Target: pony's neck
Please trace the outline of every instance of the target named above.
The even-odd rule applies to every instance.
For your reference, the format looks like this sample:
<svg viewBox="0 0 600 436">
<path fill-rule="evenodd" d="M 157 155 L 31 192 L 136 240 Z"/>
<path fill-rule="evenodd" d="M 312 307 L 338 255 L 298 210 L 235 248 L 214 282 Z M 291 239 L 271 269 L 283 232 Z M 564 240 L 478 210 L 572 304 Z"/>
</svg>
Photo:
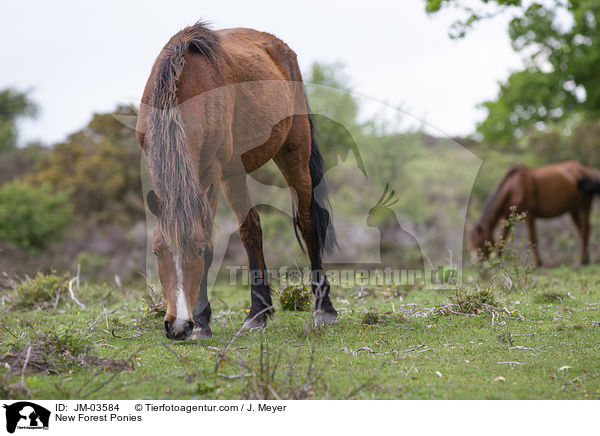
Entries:
<svg viewBox="0 0 600 436">
<path fill-rule="evenodd" d="M 502 213 L 502 207 L 501 207 L 504 202 L 506 194 L 505 190 L 501 187 L 495 198 L 493 203 L 489 209 L 484 213 L 483 213 L 478 222 L 478 223 L 484 230 L 487 236 L 491 238 L 493 235 L 494 230 L 498 222 L 501 218 Z"/>
<path fill-rule="evenodd" d="M 496 224 L 500 221 L 500 217 L 499 208 L 494 208 L 494 212 L 489 214 L 488 216 L 482 217 L 480 218 L 478 223 L 483 229 L 483 230 L 489 239 L 494 235 L 494 229 L 496 228 Z"/>
<path fill-rule="evenodd" d="M 494 228 L 502 216 L 507 197 L 510 193 L 510 188 L 506 185 L 509 179 L 525 170 L 525 167 L 518 165 L 509 169 L 492 195 L 487 200 L 483 211 L 478 223 L 490 239 L 493 235 Z"/>
</svg>

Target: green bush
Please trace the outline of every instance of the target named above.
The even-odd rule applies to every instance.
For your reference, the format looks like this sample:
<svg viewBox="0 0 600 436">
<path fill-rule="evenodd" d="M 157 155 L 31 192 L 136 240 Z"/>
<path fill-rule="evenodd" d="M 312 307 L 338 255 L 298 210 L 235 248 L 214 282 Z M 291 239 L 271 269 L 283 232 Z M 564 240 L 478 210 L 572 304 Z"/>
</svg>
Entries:
<svg viewBox="0 0 600 436">
<path fill-rule="evenodd" d="M 378 312 L 374 310 L 368 310 L 363 316 L 362 320 L 362 324 L 369 325 L 374 325 L 380 323 L 381 319 L 381 318 Z"/>
<path fill-rule="evenodd" d="M 11 298 L 13 307 L 22 309 L 27 308 L 45 308 L 50 307 L 61 301 L 65 301 L 65 297 L 68 291 L 69 275 L 58 275 L 53 271 L 48 275 L 38 272 L 35 277 L 26 279 L 17 286 L 13 293 L 14 299 Z"/>
<path fill-rule="evenodd" d="M 301 286 L 303 285 L 293 286 L 295 285 L 290 285 L 280 290 L 279 297 L 280 303 L 283 310 L 292 311 L 306 311 L 310 310 L 313 297 L 310 285 Z"/>
<path fill-rule="evenodd" d="M 60 232 L 68 225 L 71 219 L 71 210 L 67 194 L 53 191 L 49 184 L 44 184 L 36 186 L 18 181 L 14 181 L 3 185 L 0 189 L 0 239 L 8 241 L 28 250 L 32 250 L 44 248 L 59 236 Z"/>
<path fill-rule="evenodd" d="M 69 192 L 71 203 L 77 216 L 105 223 L 118 223 L 129 224 L 132 220 L 145 218 L 141 184 L 140 165 L 141 153 L 134 131 L 120 122 L 111 114 L 96 114 L 87 127 L 69 136 L 66 142 L 57 144 L 51 150 L 39 163 L 36 171 L 27 177 L 28 182 L 47 183 L 57 189 Z M 120 107 L 116 111 L 119 115 L 131 117 L 136 114 L 130 108 Z"/>
</svg>

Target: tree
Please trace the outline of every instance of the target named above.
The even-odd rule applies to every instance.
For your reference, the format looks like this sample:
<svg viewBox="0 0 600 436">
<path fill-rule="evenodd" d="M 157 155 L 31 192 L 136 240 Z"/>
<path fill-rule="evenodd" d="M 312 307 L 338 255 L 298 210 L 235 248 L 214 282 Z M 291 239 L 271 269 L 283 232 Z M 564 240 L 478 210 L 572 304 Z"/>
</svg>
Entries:
<svg viewBox="0 0 600 436">
<path fill-rule="evenodd" d="M 463 6 L 456 0 L 426 0 L 426 12 L 435 13 L 446 7 L 453 5 L 464 11 L 466 18 L 458 21 L 451 28 L 451 37 L 463 37 L 479 21 L 510 9 L 515 15 L 509 25 L 508 31 L 514 50 L 522 54 L 525 60 L 525 70 L 512 73 L 501 86 L 497 99 L 481 104 L 488 112 L 487 118 L 476 127 L 484 140 L 501 143 L 511 143 L 531 132 L 548 130 L 554 125 L 564 126 L 575 120 L 592 120 L 600 116 L 600 77 L 597 73 L 600 69 L 600 3 L 596 0 L 557 0 L 525 2 L 520 0 L 479 0 L 479 10 Z"/>
<path fill-rule="evenodd" d="M 111 114 L 95 114 L 87 127 L 69 136 L 66 142 L 58 144 L 43 158 L 36 173 L 29 175 L 28 180 L 33 183 L 48 183 L 57 189 L 69 192 L 76 214 L 84 218 L 91 218 L 103 222 L 129 221 L 144 217 L 140 171 L 141 153 L 133 130 L 121 123 Z M 126 106 L 119 106 L 115 112 L 120 115 L 132 116 L 136 113 Z"/>
<path fill-rule="evenodd" d="M 36 185 L 24 183 L 20 181 L 13 181 L 3 185 L 0 189 L 0 239 L 9 241 L 22 248 L 33 250 L 44 248 L 59 237 L 61 231 L 67 227 L 71 220 L 71 207 L 69 203 L 67 194 L 63 192 L 57 192 L 47 184 Z"/>
<path fill-rule="evenodd" d="M 363 127 L 358 123 L 359 104 L 350 91 L 349 80 L 343 72 L 343 65 L 338 63 L 326 64 L 315 62 L 312 66 L 306 82 L 308 83 L 310 108 L 317 126 L 319 146 L 324 159 L 326 170 L 338 164 L 338 157 L 345 161 L 349 154 L 353 154 L 360 169 L 365 171 L 356 143 L 356 138 L 352 135 L 361 135 Z"/>
<path fill-rule="evenodd" d="M 37 106 L 28 98 L 27 93 L 23 93 L 12 89 L 6 89 L 0 92 L 0 154 L 16 148 L 17 144 L 17 131 L 16 124 L 19 118 L 36 116 L 37 110 Z"/>
</svg>

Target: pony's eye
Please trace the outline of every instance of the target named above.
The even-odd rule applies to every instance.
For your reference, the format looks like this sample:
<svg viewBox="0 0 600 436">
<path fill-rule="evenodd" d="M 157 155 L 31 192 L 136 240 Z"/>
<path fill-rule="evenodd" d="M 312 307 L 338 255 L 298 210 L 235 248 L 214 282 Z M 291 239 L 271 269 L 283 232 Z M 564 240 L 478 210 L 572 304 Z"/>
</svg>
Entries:
<svg viewBox="0 0 600 436">
<path fill-rule="evenodd" d="M 159 253 L 158 250 L 154 249 L 152 251 L 154 255 L 158 257 Z"/>
<path fill-rule="evenodd" d="M 200 248 L 199 250 L 198 248 L 198 255 L 199 257 L 203 255 L 204 253 L 204 248 Z"/>
</svg>

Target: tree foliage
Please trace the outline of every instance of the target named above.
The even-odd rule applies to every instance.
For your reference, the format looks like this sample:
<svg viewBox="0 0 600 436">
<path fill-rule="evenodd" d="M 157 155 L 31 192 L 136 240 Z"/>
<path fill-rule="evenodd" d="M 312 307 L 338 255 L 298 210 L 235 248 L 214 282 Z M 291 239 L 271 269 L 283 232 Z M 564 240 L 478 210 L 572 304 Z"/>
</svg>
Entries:
<svg viewBox="0 0 600 436">
<path fill-rule="evenodd" d="M 16 148 L 17 144 L 17 130 L 16 123 L 19 118 L 26 117 L 35 116 L 37 111 L 37 107 L 29 98 L 26 93 L 19 92 L 13 89 L 6 89 L 0 92 L 0 154 Z"/>
<path fill-rule="evenodd" d="M 528 133 L 548 130 L 553 125 L 563 126 L 577 119 L 592 120 L 600 116 L 600 77 L 597 73 L 600 68 L 600 3 L 596 0 L 550 0 L 546 1 L 496 0 L 483 0 L 475 2 L 479 8 L 467 7 L 455 0 L 426 0 L 426 12 L 434 13 L 445 7 L 452 5 L 462 9 L 466 18 L 455 23 L 451 30 L 451 36 L 462 37 L 478 21 L 510 9 L 514 16 L 509 25 L 508 31 L 514 50 L 524 55 L 525 69 L 514 73 L 502 84 L 497 99 L 482 104 L 487 110 L 488 116 L 477 128 L 485 140 L 501 143 L 512 143 Z"/>
<path fill-rule="evenodd" d="M 13 243 L 20 247 L 30 250 L 45 248 L 52 242 L 58 238 L 59 234 L 71 221 L 71 210 L 67 193 L 54 191 L 48 184 L 37 185 L 24 183 L 20 181 L 13 181 L 3 185 L 0 189 L 0 238 Z"/>
<path fill-rule="evenodd" d="M 309 87 L 310 92 L 309 97 L 310 107 L 317 126 L 319 147 L 323 156 L 326 167 L 329 168 L 338 164 L 338 155 L 344 161 L 350 152 L 356 149 L 356 139 L 353 135 L 357 134 L 362 130 L 357 120 L 359 109 L 358 103 L 350 91 L 349 81 L 344 72 L 343 65 L 338 63 L 326 64 L 315 62 L 311 67 L 307 82 L 318 87 Z"/>
<path fill-rule="evenodd" d="M 119 122 L 112 114 L 95 114 L 87 127 L 69 136 L 66 142 L 55 145 L 51 152 L 42 160 L 37 171 L 28 178 L 35 183 L 48 183 L 58 190 L 68 190 L 77 215 L 84 218 L 92 218 L 102 222 L 126 221 L 143 217 L 143 204 L 141 196 L 140 153 L 133 130 Z M 135 115 L 130 108 L 122 106 L 115 111 L 122 115 Z"/>
</svg>

